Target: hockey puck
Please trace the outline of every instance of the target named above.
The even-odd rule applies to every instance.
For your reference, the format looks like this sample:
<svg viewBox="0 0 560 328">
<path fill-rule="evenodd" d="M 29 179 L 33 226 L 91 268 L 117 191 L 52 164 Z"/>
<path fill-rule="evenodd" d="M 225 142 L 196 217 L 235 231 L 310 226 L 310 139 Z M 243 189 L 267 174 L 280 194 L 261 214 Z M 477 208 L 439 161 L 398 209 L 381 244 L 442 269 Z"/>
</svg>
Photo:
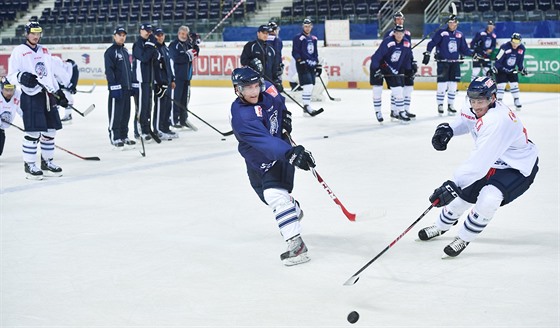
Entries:
<svg viewBox="0 0 560 328">
<path fill-rule="evenodd" d="M 221 141 L 226 141 L 226 138 L 222 138 Z"/>
<path fill-rule="evenodd" d="M 348 322 L 350 322 L 352 324 L 356 323 L 359 319 L 359 315 L 358 312 L 354 311 L 353 311 L 349 313 L 347 317 Z"/>
<path fill-rule="evenodd" d="M 327 135 L 323 136 L 323 138 L 330 138 L 328 137 L 330 136 Z"/>
</svg>

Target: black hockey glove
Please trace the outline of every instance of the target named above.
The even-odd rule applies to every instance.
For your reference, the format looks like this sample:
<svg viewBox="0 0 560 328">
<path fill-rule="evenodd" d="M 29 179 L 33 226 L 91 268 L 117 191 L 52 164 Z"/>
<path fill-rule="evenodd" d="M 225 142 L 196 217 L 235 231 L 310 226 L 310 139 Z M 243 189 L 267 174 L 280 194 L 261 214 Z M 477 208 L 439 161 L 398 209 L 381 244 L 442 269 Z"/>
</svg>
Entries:
<svg viewBox="0 0 560 328">
<path fill-rule="evenodd" d="M 317 64 L 317 66 L 315 66 L 315 73 L 317 77 L 321 76 L 322 72 L 322 66 L 321 64 Z"/>
<path fill-rule="evenodd" d="M 416 61 L 412 61 L 411 66 L 413 74 L 414 76 L 418 71 L 418 66 Z"/>
<path fill-rule="evenodd" d="M 253 59 L 252 59 L 249 65 L 249 66 L 257 71 L 257 72 L 262 73 L 263 71 L 263 67 L 262 63 L 259 58 L 255 58 Z"/>
<path fill-rule="evenodd" d="M 473 61 L 483 61 L 483 59 L 479 54 L 475 53 L 474 52 L 472 57 Z"/>
<path fill-rule="evenodd" d="M 156 84 L 154 88 L 155 94 L 155 96 L 159 98 L 163 98 L 165 94 L 168 87 L 167 85 L 163 84 Z"/>
<path fill-rule="evenodd" d="M 455 198 L 460 196 L 461 190 L 452 180 L 448 180 L 439 187 L 434 190 L 433 194 L 429 197 L 429 201 L 433 204 L 437 199 L 438 203 L 434 206 L 439 207 L 445 206 L 452 202 Z"/>
<path fill-rule="evenodd" d="M 29 88 L 33 88 L 37 86 L 38 84 L 37 76 L 31 73 L 25 72 L 24 72 L 20 74 L 19 79 L 20 84 L 22 84 L 24 86 Z"/>
<path fill-rule="evenodd" d="M 521 75 L 524 76 L 528 75 L 528 72 L 526 68 L 523 68 L 520 72 Z"/>
<path fill-rule="evenodd" d="M 280 80 L 275 80 L 274 83 L 274 85 L 278 91 L 278 92 L 282 92 L 284 89 L 282 83 L 282 81 Z"/>
<path fill-rule="evenodd" d="M 55 97 L 57 100 L 57 104 L 60 106 L 65 108 L 68 107 L 69 103 L 69 102 L 64 93 L 62 89 L 60 89 L 54 94 L 56 95 Z"/>
<path fill-rule="evenodd" d="M 148 37 L 148 38 L 144 44 L 144 47 L 154 48 L 156 46 L 157 42 L 157 40 L 153 34 L 150 34 Z"/>
<path fill-rule="evenodd" d="M 377 79 L 381 78 L 383 77 L 383 73 L 382 73 L 381 69 L 377 69 L 379 70 L 375 71 L 373 77 Z"/>
<path fill-rule="evenodd" d="M 283 111 L 282 126 L 283 132 L 287 132 L 289 135 L 292 131 L 292 114 L 290 111 L 286 110 Z"/>
<path fill-rule="evenodd" d="M 422 62 L 425 66 L 426 65 L 429 63 L 430 59 L 430 52 L 427 51 L 423 53 L 423 58 Z"/>
<path fill-rule="evenodd" d="M 307 151 L 303 146 L 299 145 L 294 147 L 285 154 L 286 158 L 290 164 L 299 168 L 303 170 L 310 170 L 310 168 L 315 167 L 315 161 L 311 153 L 312 152 Z"/>
<path fill-rule="evenodd" d="M 109 95 L 111 98 L 118 99 L 122 98 L 122 92 L 121 85 L 116 85 L 112 86 L 109 86 Z"/>
<path fill-rule="evenodd" d="M 494 66 L 492 66 L 490 70 L 493 74 L 498 74 L 498 69 Z"/>
<path fill-rule="evenodd" d="M 443 151 L 446 150 L 447 146 L 448 143 L 453 136 L 453 131 L 451 127 L 450 127 L 448 123 L 443 123 L 438 125 L 434 134 L 432 138 L 432 144 L 435 149 L 439 151 Z"/>
</svg>

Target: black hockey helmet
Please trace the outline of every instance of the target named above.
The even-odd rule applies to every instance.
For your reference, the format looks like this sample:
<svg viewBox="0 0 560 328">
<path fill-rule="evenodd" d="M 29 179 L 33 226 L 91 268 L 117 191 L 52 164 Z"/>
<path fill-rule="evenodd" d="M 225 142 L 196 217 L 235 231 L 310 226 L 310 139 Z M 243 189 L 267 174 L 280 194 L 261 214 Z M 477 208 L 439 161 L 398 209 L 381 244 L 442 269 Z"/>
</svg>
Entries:
<svg viewBox="0 0 560 328">
<path fill-rule="evenodd" d="M 522 39 L 521 35 L 519 34 L 521 33 L 513 33 L 511 37 L 511 42 L 515 43 L 516 44 L 520 44 Z"/>
<path fill-rule="evenodd" d="M 34 21 L 31 21 L 26 24 L 24 29 L 25 31 L 25 35 L 27 35 L 30 33 L 42 33 L 42 31 L 43 31 L 41 26 L 38 22 Z"/>
<path fill-rule="evenodd" d="M 15 85 L 11 84 L 5 76 L 2 76 L 0 79 L 0 83 L 1 89 L 4 89 L 11 90 L 15 89 Z"/>
<path fill-rule="evenodd" d="M 278 24 L 275 20 L 271 19 L 268 24 L 268 25 L 272 31 L 276 31 L 278 28 Z"/>
<path fill-rule="evenodd" d="M 393 16 L 393 20 L 398 19 L 396 18 L 400 18 L 404 19 L 404 14 L 402 12 L 398 11 L 399 12 L 395 12 Z"/>
<path fill-rule="evenodd" d="M 258 82 L 261 88 L 261 91 L 264 91 L 265 86 L 264 82 L 259 73 L 252 68 L 247 66 L 242 67 L 234 69 L 231 76 L 232 83 L 236 91 L 237 92 L 241 93 L 244 86 L 250 85 Z"/>
<path fill-rule="evenodd" d="M 489 77 L 478 77 L 472 81 L 469 85 L 467 91 L 467 97 L 470 99 L 486 99 L 490 100 L 497 92 L 497 87 L 495 82 Z"/>
<path fill-rule="evenodd" d="M 305 25 L 311 25 L 313 24 L 310 18 L 306 18 L 304 19 L 302 24 Z"/>
</svg>

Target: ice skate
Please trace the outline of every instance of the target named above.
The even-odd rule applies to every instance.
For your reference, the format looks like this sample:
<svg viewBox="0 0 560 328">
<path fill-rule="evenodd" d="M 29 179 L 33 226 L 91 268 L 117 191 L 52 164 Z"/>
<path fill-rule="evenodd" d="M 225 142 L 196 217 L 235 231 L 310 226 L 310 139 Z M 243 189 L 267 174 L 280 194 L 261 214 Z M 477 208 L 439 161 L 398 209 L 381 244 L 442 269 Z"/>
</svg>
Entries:
<svg viewBox="0 0 560 328">
<path fill-rule="evenodd" d="M 416 114 L 412 113 L 407 110 L 405 110 L 406 114 L 410 119 L 414 119 L 416 118 Z"/>
<path fill-rule="evenodd" d="M 24 170 L 26 174 L 26 179 L 35 180 L 42 180 L 43 178 L 43 172 L 34 164 L 36 163 L 29 163 L 25 162 L 24 165 Z"/>
<path fill-rule="evenodd" d="M 439 104 L 438 107 L 438 115 L 441 116 L 442 116 L 444 112 L 443 108 L 443 104 Z"/>
<path fill-rule="evenodd" d="M 171 141 L 173 139 L 171 135 L 167 133 L 159 131 L 158 134 L 159 138 L 162 140 L 166 140 Z"/>
<path fill-rule="evenodd" d="M 113 149 L 114 150 L 124 150 L 124 144 L 123 140 L 119 139 L 112 141 Z"/>
<path fill-rule="evenodd" d="M 397 113 L 393 111 L 391 111 L 390 116 L 392 122 L 394 122 L 399 121 L 399 117 L 398 113 Z"/>
<path fill-rule="evenodd" d="M 515 98 L 514 100 L 514 104 L 516 108 L 517 111 L 520 111 L 522 108 L 522 106 L 520 102 L 519 98 Z"/>
<path fill-rule="evenodd" d="M 62 172 L 62 168 L 52 162 L 52 158 L 50 159 L 46 159 L 42 158 L 41 161 L 41 168 L 44 172 L 45 177 L 46 176 L 55 177 L 59 177 L 63 175 Z"/>
<path fill-rule="evenodd" d="M 453 105 L 449 104 L 448 107 L 448 114 L 449 116 L 453 116 L 456 115 L 457 111 L 455 109 Z"/>
<path fill-rule="evenodd" d="M 287 241 L 288 246 L 287 251 L 281 254 L 281 259 L 284 265 L 291 266 L 304 263 L 310 260 L 307 253 L 308 250 L 300 235 L 296 235 Z"/>
<path fill-rule="evenodd" d="M 135 149 L 136 141 L 132 140 L 128 138 L 125 138 L 123 141 L 125 150 L 126 149 Z"/>
<path fill-rule="evenodd" d="M 400 111 L 398 117 L 402 124 L 408 124 L 410 122 L 410 118 L 407 115 L 405 111 Z"/>
<path fill-rule="evenodd" d="M 455 257 L 457 256 L 468 246 L 469 242 L 467 242 L 458 237 L 456 237 L 453 242 L 452 242 L 444 248 L 444 253 L 449 257 Z M 446 259 L 446 256 L 441 257 Z"/>
<path fill-rule="evenodd" d="M 439 236 L 443 235 L 446 231 L 445 231 L 438 229 L 436 225 L 433 225 L 422 229 L 418 232 L 418 236 L 420 240 L 424 241 L 432 239 Z"/>
<path fill-rule="evenodd" d="M 61 120 L 61 123 L 64 124 L 72 124 L 72 115 L 70 114 L 65 115 Z"/>
<path fill-rule="evenodd" d="M 142 138 L 143 139 L 145 143 L 151 143 L 152 139 L 152 137 L 148 134 L 142 133 L 140 137 L 136 139 Z"/>
<path fill-rule="evenodd" d="M 379 111 L 380 112 L 376 112 L 376 117 L 379 123 L 382 123 L 384 120 L 381 112 Z"/>
</svg>

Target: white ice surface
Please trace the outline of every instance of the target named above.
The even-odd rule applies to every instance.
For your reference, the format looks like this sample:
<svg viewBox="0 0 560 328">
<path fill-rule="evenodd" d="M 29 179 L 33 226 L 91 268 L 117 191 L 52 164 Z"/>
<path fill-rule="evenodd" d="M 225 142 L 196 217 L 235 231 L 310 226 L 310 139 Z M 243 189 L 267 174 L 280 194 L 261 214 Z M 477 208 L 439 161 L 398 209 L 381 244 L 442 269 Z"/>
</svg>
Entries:
<svg viewBox="0 0 560 328">
<path fill-rule="evenodd" d="M 64 169 L 64 177 L 33 181 L 25 180 L 21 152 L 22 132 L 9 128 L 4 152 L 0 158 L 1 178 L 1 327 L 348 327 L 347 314 L 354 309 L 362 315 L 355 327 L 559 327 L 559 300 L 559 94 L 549 93 L 522 93 L 523 111 L 517 112 L 540 151 L 540 170 L 532 189 L 510 205 L 500 208 L 491 224 L 457 259 L 441 260 L 443 247 L 453 240 L 457 227 L 441 238 L 428 242 L 415 242 L 417 230 L 432 223 L 440 211 L 435 209 L 363 273 L 355 286 L 342 286 L 346 280 L 405 230 L 429 206 L 428 197 L 468 155 L 473 143 L 469 136 L 454 137 L 446 152 L 435 152 L 430 141 L 436 124 L 453 119 L 436 115 L 435 91 L 414 91 L 412 110 L 419 118 L 407 126 L 389 122 L 388 93 L 384 91 L 384 125 L 375 121 L 370 90 L 331 90 L 331 95 L 343 101 L 315 103 L 326 111 L 315 118 L 303 117 L 300 107 L 287 103 L 294 115 L 293 138 L 314 153 L 318 171 L 348 209 L 359 214 L 356 222 L 349 222 L 310 172 L 297 171 L 294 195 L 305 211 L 303 238 L 308 245 L 311 263 L 285 268 L 278 257 L 286 248 L 271 213 L 252 191 L 233 135 L 222 142 L 221 136 L 191 116 L 199 132 L 181 132 L 179 140 L 147 145 L 144 159 L 137 150 L 112 151 L 107 134 L 107 88 L 98 86 L 92 94 L 77 94 L 76 107 L 84 109 L 93 102 L 98 106 L 86 119 L 74 114 L 74 122 L 57 133 L 56 144 L 83 156 L 100 156 L 99 162 L 81 160 L 58 149 L 54 161 Z M 193 88 L 190 109 L 222 131 L 229 131 L 229 106 L 234 97 L 232 88 Z M 505 104 L 514 105 L 510 93 L 505 94 Z M 463 90 L 455 103 L 458 108 L 464 94 Z"/>
</svg>

